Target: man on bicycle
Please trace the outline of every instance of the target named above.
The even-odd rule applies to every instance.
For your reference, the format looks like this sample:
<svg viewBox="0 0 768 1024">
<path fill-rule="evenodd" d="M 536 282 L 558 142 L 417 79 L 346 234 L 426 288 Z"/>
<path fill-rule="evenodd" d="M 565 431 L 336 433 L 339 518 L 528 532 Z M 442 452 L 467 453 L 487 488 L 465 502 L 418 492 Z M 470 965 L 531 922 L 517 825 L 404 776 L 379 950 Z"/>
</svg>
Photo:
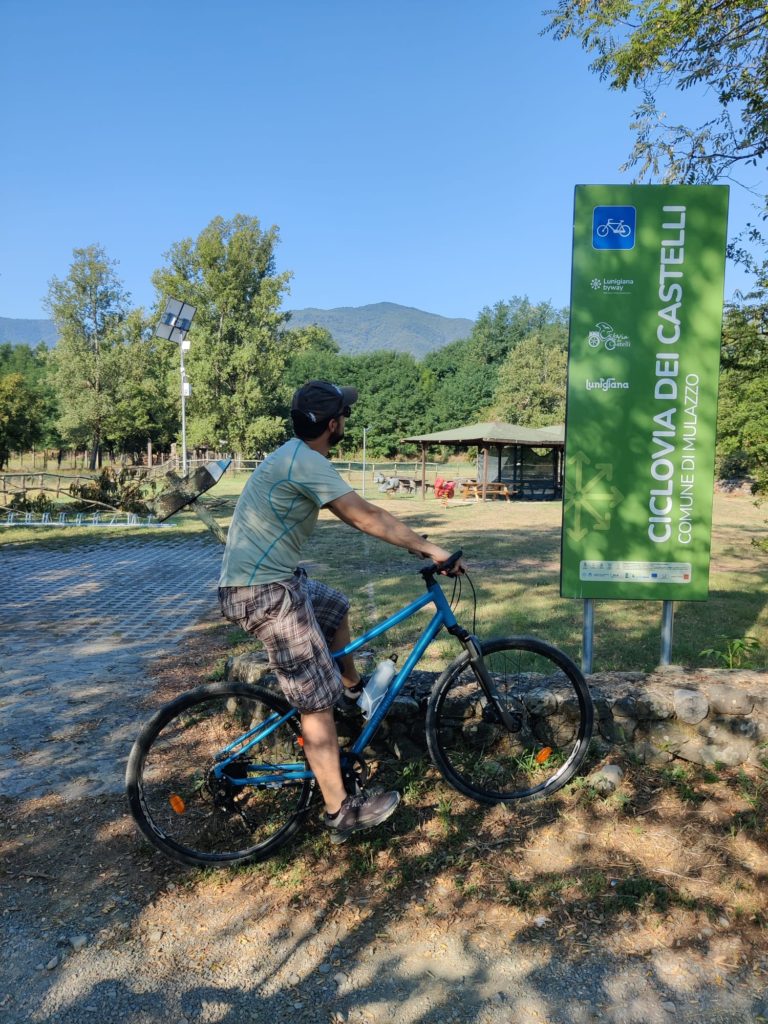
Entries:
<svg viewBox="0 0 768 1024">
<path fill-rule="evenodd" d="M 400 798 L 397 792 L 352 797 L 346 793 L 341 771 L 333 706 L 341 699 L 353 706 L 363 687 L 352 656 L 342 659 L 340 674 L 330 653 L 349 643 L 348 600 L 341 592 L 310 578 L 298 566 L 302 548 L 314 529 L 320 508 L 328 508 L 345 523 L 372 536 L 440 563 L 450 558 L 450 552 L 425 540 L 388 512 L 364 500 L 344 481 L 327 458 L 332 447 L 344 437 L 345 423 L 358 396 L 357 390 L 317 380 L 308 382 L 293 395 L 291 415 L 295 437 L 276 450 L 253 472 L 238 501 L 228 535 L 219 584 L 219 594 L 223 614 L 262 641 L 285 696 L 301 714 L 304 749 L 325 801 L 324 823 L 334 843 L 341 843 L 354 832 L 381 824 L 395 811 Z M 454 571 L 465 570 L 460 562 Z"/>
</svg>

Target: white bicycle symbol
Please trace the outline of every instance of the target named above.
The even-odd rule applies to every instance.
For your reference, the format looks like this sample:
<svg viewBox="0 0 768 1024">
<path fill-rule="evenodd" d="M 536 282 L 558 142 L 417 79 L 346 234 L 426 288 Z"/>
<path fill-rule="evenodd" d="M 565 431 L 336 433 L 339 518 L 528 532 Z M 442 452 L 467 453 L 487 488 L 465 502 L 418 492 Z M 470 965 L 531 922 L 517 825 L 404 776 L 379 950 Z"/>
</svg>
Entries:
<svg viewBox="0 0 768 1024">
<path fill-rule="evenodd" d="M 610 233 L 618 235 L 625 238 L 631 234 L 632 230 L 630 226 L 623 221 L 623 219 L 619 220 L 608 219 L 605 223 L 598 225 L 596 232 L 598 237 L 605 238 Z"/>
<path fill-rule="evenodd" d="M 615 348 L 617 340 L 617 336 L 612 326 L 605 322 L 599 322 L 596 326 L 595 330 L 589 332 L 587 340 L 590 347 L 597 348 L 603 342 L 606 350 L 611 351 Z"/>
</svg>

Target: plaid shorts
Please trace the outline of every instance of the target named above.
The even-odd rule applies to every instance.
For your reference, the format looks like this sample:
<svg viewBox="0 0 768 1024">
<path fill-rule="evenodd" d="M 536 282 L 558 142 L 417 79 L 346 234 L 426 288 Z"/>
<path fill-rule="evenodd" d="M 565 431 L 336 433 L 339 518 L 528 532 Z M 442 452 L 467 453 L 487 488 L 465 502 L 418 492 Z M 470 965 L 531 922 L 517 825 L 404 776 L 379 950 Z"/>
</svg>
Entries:
<svg viewBox="0 0 768 1024">
<path fill-rule="evenodd" d="M 342 593 L 297 571 L 296 575 L 286 580 L 247 587 L 219 587 L 219 600 L 224 616 L 258 638 L 264 645 L 270 664 L 287 699 L 301 712 L 314 712 L 330 708 L 342 694 L 343 686 L 338 669 L 330 654 L 329 645 L 349 608 L 349 602 Z"/>
</svg>

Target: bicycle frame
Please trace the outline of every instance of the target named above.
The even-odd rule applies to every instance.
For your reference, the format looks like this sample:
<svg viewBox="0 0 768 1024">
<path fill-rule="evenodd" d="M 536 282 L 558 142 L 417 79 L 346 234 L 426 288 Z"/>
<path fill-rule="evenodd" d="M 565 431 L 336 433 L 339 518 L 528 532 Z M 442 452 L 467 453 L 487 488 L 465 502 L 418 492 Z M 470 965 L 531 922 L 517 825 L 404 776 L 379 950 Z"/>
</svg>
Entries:
<svg viewBox="0 0 768 1024">
<path fill-rule="evenodd" d="M 453 631 L 458 624 L 440 584 L 435 580 L 427 585 L 427 592 L 332 655 L 337 660 L 351 654 L 430 604 L 435 605 L 435 613 L 420 635 L 402 667 L 390 683 L 374 713 L 350 748 L 352 754 L 359 756 L 375 734 L 392 704 L 403 688 L 407 680 L 429 645 L 443 627 Z M 238 778 L 227 772 L 227 780 L 234 785 L 279 786 L 289 783 L 300 783 L 314 778 L 313 771 L 298 764 L 269 764 L 264 766 L 248 764 L 246 777 Z M 213 770 L 216 777 L 223 777 L 228 766 L 235 764 L 252 748 L 262 741 L 276 728 L 300 712 L 293 708 L 284 715 L 274 714 L 223 749 Z"/>
</svg>

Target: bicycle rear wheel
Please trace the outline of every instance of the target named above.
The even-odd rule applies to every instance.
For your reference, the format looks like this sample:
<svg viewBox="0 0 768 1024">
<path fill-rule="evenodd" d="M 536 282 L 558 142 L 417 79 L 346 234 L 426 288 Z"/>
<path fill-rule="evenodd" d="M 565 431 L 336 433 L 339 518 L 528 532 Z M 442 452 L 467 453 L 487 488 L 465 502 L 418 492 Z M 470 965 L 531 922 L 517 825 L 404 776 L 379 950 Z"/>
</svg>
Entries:
<svg viewBox="0 0 768 1024">
<path fill-rule="evenodd" d="M 514 729 L 507 730 L 474 674 L 465 651 L 442 674 L 436 682 L 429 699 L 426 721 L 427 743 L 432 758 L 449 783 L 464 794 L 483 803 L 513 802 L 548 796 L 571 779 L 585 757 L 593 730 L 593 706 L 586 683 L 577 666 L 561 651 L 541 641 L 526 636 L 492 640 L 481 644 L 484 661 L 495 683 L 502 703 L 513 719 Z"/>
<path fill-rule="evenodd" d="M 298 716 L 293 715 L 229 764 L 222 776 L 217 777 L 213 767 L 237 752 L 242 736 L 268 720 L 289 714 L 291 708 L 283 698 L 263 688 L 235 683 L 205 685 L 183 695 L 158 711 L 140 733 L 131 752 L 126 773 L 126 786 L 131 812 L 143 834 L 166 855 L 187 865 L 224 866 L 266 859 L 294 835 L 312 798 L 314 780 L 278 781 L 288 764 L 305 768 Z M 235 779 L 253 779 L 242 785 Z"/>
</svg>

